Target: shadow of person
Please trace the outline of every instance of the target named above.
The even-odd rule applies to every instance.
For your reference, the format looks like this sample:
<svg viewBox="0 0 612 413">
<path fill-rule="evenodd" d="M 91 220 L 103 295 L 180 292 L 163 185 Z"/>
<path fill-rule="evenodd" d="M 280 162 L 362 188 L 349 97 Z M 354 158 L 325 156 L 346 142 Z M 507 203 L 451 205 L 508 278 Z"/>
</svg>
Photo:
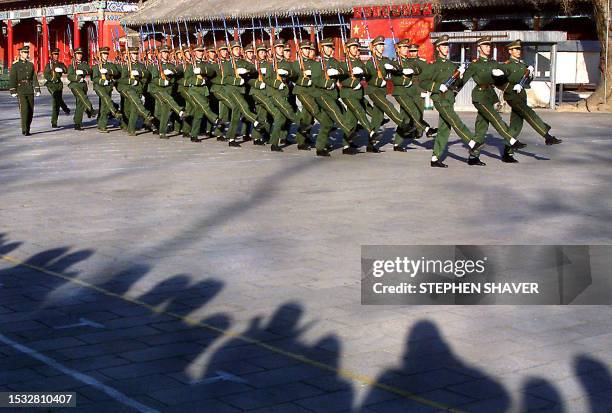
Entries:
<svg viewBox="0 0 612 413">
<path fill-rule="evenodd" d="M 15 250 L 22 245 L 22 242 L 11 242 L 9 241 L 6 233 L 0 233 L 0 255 L 3 255 L 8 254 Z"/>
<path fill-rule="evenodd" d="M 365 398 L 361 408 L 365 411 L 374 405 L 373 410 L 380 409 L 386 411 L 427 411 L 427 405 L 434 411 L 452 408 L 472 412 L 506 412 L 510 404 L 510 396 L 504 387 L 477 368 L 470 366 L 455 355 L 452 349 L 444 340 L 435 324 L 428 320 L 421 320 L 414 325 L 408 334 L 402 365 L 385 371 L 377 378 L 376 383 L 392 387 L 405 396 L 380 402 L 380 390 L 374 387 Z"/>
<path fill-rule="evenodd" d="M 575 357 L 573 364 L 575 372 L 586 394 L 591 413 L 608 413 L 612 412 L 612 378 L 609 369 L 605 364 L 589 355 L 584 354 Z"/>
<path fill-rule="evenodd" d="M 546 412 L 555 413 L 563 413 L 565 410 L 563 405 L 562 396 L 553 384 L 542 378 L 538 378 L 532 377 L 524 383 L 521 394 L 523 398 L 518 412 L 525 413 L 545 410 Z"/>
</svg>

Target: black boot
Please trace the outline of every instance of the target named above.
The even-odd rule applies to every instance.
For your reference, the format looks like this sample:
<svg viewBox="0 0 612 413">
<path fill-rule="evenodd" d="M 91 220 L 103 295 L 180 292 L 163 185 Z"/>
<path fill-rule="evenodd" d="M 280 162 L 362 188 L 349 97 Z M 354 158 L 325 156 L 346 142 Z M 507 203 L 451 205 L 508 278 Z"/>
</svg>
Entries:
<svg viewBox="0 0 612 413">
<path fill-rule="evenodd" d="M 81 131 L 83 131 L 83 129 L 81 125 L 75 125 L 74 128 L 74 130 Z"/>
<path fill-rule="evenodd" d="M 191 137 L 190 141 L 191 139 L 191 143 L 192 142 L 200 143 L 202 141 L 197 137 Z"/>
<path fill-rule="evenodd" d="M 553 145 L 562 143 L 562 140 L 548 134 L 547 134 L 545 138 L 545 144 L 548 145 Z"/>
<path fill-rule="evenodd" d="M 306 144 L 298 144 L 297 148 L 299 149 L 297 150 L 303 150 L 308 151 L 310 150 L 310 146 L 309 145 L 305 143 Z"/>
<path fill-rule="evenodd" d="M 394 145 L 393 150 L 399 152 L 407 152 L 407 149 L 398 145 Z"/>
<path fill-rule="evenodd" d="M 449 166 L 440 161 L 441 160 L 437 160 L 435 161 L 431 161 L 430 164 L 431 167 L 447 168 Z"/>
<path fill-rule="evenodd" d="M 276 152 L 283 152 L 283 149 L 279 146 L 275 144 L 271 145 L 271 151 Z"/>
<path fill-rule="evenodd" d="M 265 146 L 265 143 L 263 139 L 255 139 L 253 142 L 254 145 L 261 146 Z"/>
<path fill-rule="evenodd" d="M 470 156 L 467 163 L 472 166 L 484 166 L 487 165 L 478 158 L 480 157 L 476 157 Z"/>
<path fill-rule="evenodd" d="M 241 147 L 241 145 L 235 140 L 230 140 L 228 145 L 231 147 Z"/>
<path fill-rule="evenodd" d="M 380 153 L 381 151 L 377 148 L 371 143 L 367 145 L 366 152 L 371 153 Z"/>
<path fill-rule="evenodd" d="M 328 157 L 330 156 L 329 151 L 326 149 L 318 149 L 317 148 L 316 153 L 317 156 Z"/>
<path fill-rule="evenodd" d="M 526 144 L 521 142 L 517 140 L 516 140 L 514 144 L 509 146 L 513 149 L 521 149 L 526 147 L 528 145 Z"/>
<path fill-rule="evenodd" d="M 501 161 L 505 163 L 518 163 L 518 159 L 517 161 L 510 152 L 510 147 L 506 146 L 505 148 L 504 146 L 504 152 L 502 156 Z"/>
<path fill-rule="evenodd" d="M 437 134 L 438 130 L 437 128 L 432 128 L 430 127 L 426 133 L 426 136 L 429 137 L 433 136 Z"/>
<path fill-rule="evenodd" d="M 360 152 L 356 149 L 350 146 L 346 146 L 348 147 L 344 147 L 342 151 L 343 154 L 351 155 L 355 155 Z"/>
</svg>

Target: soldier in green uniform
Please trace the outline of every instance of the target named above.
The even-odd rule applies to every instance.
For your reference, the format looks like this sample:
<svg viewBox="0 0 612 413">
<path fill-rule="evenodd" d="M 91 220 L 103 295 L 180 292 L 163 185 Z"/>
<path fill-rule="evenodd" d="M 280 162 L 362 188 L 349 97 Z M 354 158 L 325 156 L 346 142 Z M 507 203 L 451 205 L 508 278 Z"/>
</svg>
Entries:
<svg viewBox="0 0 612 413">
<path fill-rule="evenodd" d="M 45 67 L 43 75 L 46 81 L 45 85 L 47 88 L 52 98 L 51 124 L 54 129 L 58 127 L 57 123 L 60 107 L 66 115 L 70 115 L 70 110 L 63 99 L 62 93 L 63 87 L 62 76 L 68 72 L 68 70 L 64 63 L 59 61 L 59 54 L 60 50 L 54 47 L 51 51 L 51 58 Z"/>
<path fill-rule="evenodd" d="M 231 82 L 241 83 L 245 80 L 236 78 L 229 54 L 229 46 L 223 42 L 218 42 L 217 49 L 215 75 L 211 80 L 211 91 L 218 103 L 218 113 L 220 118 L 225 122 L 230 121 L 225 138 L 219 128 L 213 132 L 217 137 L 217 141 L 225 141 L 230 139 L 231 146 L 236 146 L 235 138 L 239 120 L 232 122 L 234 112 L 235 104 L 231 96 L 229 88 Z"/>
<path fill-rule="evenodd" d="M 302 109 L 297 120 L 299 127 L 302 131 L 302 134 L 296 136 L 298 146 L 298 150 L 310 150 L 310 145 L 306 138 L 309 131 L 313 126 L 315 119 L 320 123 L 321 127 L 331 128 L 333 122 L 325 112 L 321 111 L 316 100 L 318 89 L 313 86 L 312 76 L 313 66 L 321 66 L 314 59 L 315 48 L 310 41 L 307 40 L 300 43 L 300 58 L 293 62 L 293 77 L 294 87 L 293 92 L 302 105 Z M 325 148 L 325 144 L 321 142 L 321 148 L 318 149 L 321 156 L 330 156 Z"/>
<path fill-rule="evenodd" d="M 83 130 L 82 125 L 83 113 L 85 112 L 89 118 L 96 115 L 97 113 L 87 95 L 88 88 L 85 77 L 91 74 L 91 69 L 87 62 L 83 61 L 83 51 L 81 47 L 74 50 L 74 59 L 68 70 L 69 87 L 76 99 L 76 106 L 74 116 L 74 130 Z"/>
<path fill-rule="evenodd" d="M 99 132 L 104 133 L 108 133 L 107 127 L 109 113 L 116 119 L 121 120 L 123 115 L 115 109 L 115 105 L 111 98 L 114 85 L 121 74 L 119 69 L 115 64 L 108 61 L 110 47 L 100 47 L 100 61 L 92 67 L 91 79 L 93 83 L 93 89 L 100 99 L 100 105 L 99 116 L 97 126 Z"/>
<path fill-rule="evenodd" d="M 172 97 L 173 97 L 179 106 L 184 107 L 187 115 L 181 120 L 174 120 L 175 132 L 182 133 L 183 137 L 190 137 L 192 112 L 193 114 L 192 100 L 187 91 L 189 82 L 186 81 L 185 74 L 190 63 L 187 58 L 186 49 L 178 49 L 175 54 L 176 56 L 176 60 L 175 64 L 177 71 L 176 76 L 176 83 L 173 89 Z"/>
<path fill-rule="evenodd" d="M 418 45 L 410 44 L 410 39 L 404 39 L 397 43 L 398 60 L 397 60 L 400 70 L 393 73 L 392 80 L 394 86 L 392 95 L 400 106 L 402 119 L 410 118 L 415 128 L 412 138 L 420 138 L 424 131 L 428 137 L 436 134 L 437 130 L 431 127 L 423 118 L 424 108 L 424 98 L 420 95 L 424 92 L 420 85 L 419 77 L 427 68 L 426 60 L 418 57 Z"/>
<path fill-rule="evenodd" d="M 534 68 L 528 65 L 521 60 L 522 52 L 522 44 L 521 40 L 516 40 L 506 46 L 511 57 L 502 65 L 507 81 L 501 88 L 504 93 L 504 99 L 509 104 L 512 109 L 510 121 L 509 130 L 513 137 L 517 138 L 522 129 L 524 119 L 534 128 L 534 130 L 545 139 L 546 145 L 552 145 L 561 143 L 563 141 L 549 134 L 551 126 L 544 122 L 537 114 L 534 110 L 527 105 L 527 95 L 525 89 L 529 87 L 530 82 L 534 74 Z"/>
<path fill-rule="evenodd" d="M 347 108 L 353 115 L 359 124 L 368 134 L 368 139 L 367 152 L 376 153 L 380 153 L 379 149 L 375 147 L 376 143 L 376 131 L 372 126 L 366 112 L 367 106 L 362 82 L 365 78 L 366 68 L 365 63 L 360 59 L 359 44 L 359 40 L 355 38 L 350 38 L 345 42 L 346 52 L 345 61 L 341 63 L 343 70 L 343 74 L 340 78 L 342 87 L 340 91 L 340 97 Z M 350 147 L 357 148 L 357 147 L 349 137 Z"/>
<path fill-rule="evenodd" d="M 333 57 L 334 51 L 334 44 L 332 39 L 323 39 L 320 45 L 322 54 L 320 64 L 311 66 L 312 82 L 316 89 L 316 94 L 315 98 L 320 110 L 324 112 L 328 117 L 340 127 L 344 134 L 343 139 L 343 154 L 353 155 L 359 152 L 355 148 L 351 147 L 346 138 L 351 137 L 356 129 L 357 120 L 351 112 L 344 112 L 338 105 L 339 92 L 338 89 L 338 79 L 341 75 L 345 74 L 341 64 Z M 316 143 L 317 153 L 318 156 L 329 156 L 329 152 L 327 148 L 329 134 L 334 123 L 321 123 L 321 125 Z"/>
<path fill-rule="evenodd" d="M 145 65 L 146 71 L 148 74 L 148 78 L 146 79 L 143 91 L 144 101 L 144 105 L 145 109 L 151 113 L 154 113 L 155 109 L 155 100 L 149 91 L 151 68 L 156 64 L 155 56 L 152 49 L 146 49 L 145 52 L 146 56 Z M 158 127 L 153 124 L 145 126 L 146 129 L 150 129 L 154 134 L 158 134 Z M 155 121 L 152 122 L 155 123 Z"/>
<path fill-rule="evenodd" d="M 473 78 L 476 84 L 472 91 L 472 102 L 478 111 L 475 124 L 475 140 L 484 142 L 486 133 L 490 122 L 505 141 L 504 156 L 502 160 L 508 161 L 508 158 L 512 158 L 511 154 L 511 150 L 521 148 L 525 146 L 511 135 L 506 124 L 495 109 L 494 105 L 499 102 L 499 98 L 495 92 L 494 85 L 495 78 L 503 76 L 504 74 L 499 63 L 490 58 L 491 52 L 491 36 L 484 36 L 476 41 L 479 57 L 473 61 L 464 73 L 462 81 L 464 83 Z M 479 150 L 473 150 L 467 162 L 471 165 L 483 166 L 486 164 L 479 159 Z"/>
<path fill-rule="evenodd" d="M 403 145 L 403 135 L 407 128 L 407 119 L 402 118 L 401 113 L 386 99 L 387 91 L 387 83 L 386 78 L 395 73 L 401 73 L 399 66 L 388 58 L 383 56 L 385 45 L 385 40 L 383 36 L 378 36 L 372 40 L 372 48 L 373 56 L 366 64 L 366 78 L 368 82 L 366 93 L 372 101 L 374 106 L 371 110 L 371 123 L 373 128 L 378 129 L 382 124 L 385 115 L 395 122 L 397 126 L 394 136 L 394 151 L 407 152 Z"/>
<path fill-rule="evenodd" d="M 173 112 L 179 117 L 179 120 L 183 120 L 187 115 L 183 107 L 178 104 L 172 96 L 172 92 L 173 86 L 176 82 L 176 77 L 178 70 L 176 66 L 169 61 L 170 48 L 163 46 L 160 50 L 160 62 L 155 66 L 151 68 L 151 83 L 149 89 L 155 100 L 155 108 L 159 122 L 159 135 L 160 139 L 168 139 L 167 133 L 168 123 L 170 119 L 170 113 Z"/>
<path fill-rule="evenodd" d="M 24 46 L 19 49 L 19 59 L 13 63 L 9 76 L 9 91 L 12 97 L 18 98 L 20 111 L 22 135 L 26 136 L 30 136 L 30 128 L 33 117 L 34 105 L 34 97 L 40 96 L 40 89 L 33 63 L 28 60 L 29 56 L 29 46 Z"/>
<path fill-rule="evenodd" d="M 125 65 L 121 67 L 121 75 L 118 82 L 117 88 L 124 99 L 124 107 L 123 112 L 129 123 L 123 126 L 127 131 L 129 136 L 135 136 L 137 123 L 139 117 L 143 118 L 145 127 L 152 128 L 153 122 L 153 116 L 144 106 L 141 99 L 149 76 L 148 70 L 144 64 L 138 61 L 138 47 L 130 47 L 127 59 L 129 59 Z"/>
<path fill-rule="evenodd" d="M 478 141 L 461 120 L 454 110 L 455 92 L 453 88 L 461 86 L 461 77 L 465 70 L 465 66 L 459 67 L 448 59 L 449 53 L 449 36 L 443 35 L 434 42 L 437 57 L 420 81 L 422 86 L 432 94 L 432 100 L 436 109 L 439 113 L 438 133 L 435 139 L 433 153 L 431 160 L 431 166 L 444 168 L 448 167 L 440 159 L 447 146 L 449 135 L 452 128 L 469 147 L 471 151 L 477 150 L 483 145 L 484 141 Z M 449 86 L 451 77 L 456 83 Z"/>
</svg>

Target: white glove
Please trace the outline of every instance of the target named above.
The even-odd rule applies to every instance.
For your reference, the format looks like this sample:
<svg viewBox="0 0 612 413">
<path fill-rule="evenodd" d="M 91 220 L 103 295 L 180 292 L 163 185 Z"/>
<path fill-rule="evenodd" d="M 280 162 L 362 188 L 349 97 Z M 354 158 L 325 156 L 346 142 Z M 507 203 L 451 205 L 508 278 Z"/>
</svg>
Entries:
<svg viewBox="0 0 612 413">
<path fill-rule="evenodd" d="M 266 85 L 263 81 L 259 86 L 260 91 L 261 90 L 265 89 Z"/>
<path fill-rule="evenodd" d="M 527 66 L 529 67 L 527 68 L 530 73 L 530 76 L 533 76 L 534 74 L 534 70 L 535 70 L 533 66 L 529 65 L 531 66 Z"/>
<path fill-rule="evenodd" d="M 84 79 L 83 77 L 80 81 L 81 83 L 85 83 L 86 81 L 85 77 Z"/>
<path fill-rule="evenodd" d="M 110 82 L 107 80 L 105 80 L 103 84 L 104 86 L 108 86 Z"/>
<path fill-rule="evenodd" d="M 278 69 L 277 72 L 280 76 L 286 76 L 290 73 L 287 70 L 283 69 Z"/>
<path fill-rule="evenodd" d="M 385 62 L 384 67 L 387 70 L 391 70 L 391 71 L 395 70 L 395 68 L 392 64 L 386 63 Z"/>
<path fill-rule="evenodd" d="M 312 80 L 309 79 L 307 83 L 306 84 L 308 87 L 312 85 Z"/>
<path fill-rule="evenodd" d="M 330 78 L 331 77 L 339 75 L 339 71 L 338 70 L 333 68 L 329 68 L 328 70 L 327 68 L 327 74 Z"/>
<path fill-rule="evenodd" d="M 248 70 L 245 68 L 236 68 L 238 69 L 236 71 L 238 75 L 243 75 L 248 73 Z"/>
<path fill-rule="evenodd" d="M 311 70 L 309 69 L 310 70 L 306 70 L 302 73 L 304 73 L 304 76 L 309 77 L 311 76 Z"/>
<path fill-rule="evenodd" d="M 492 71 L 492 75 L 495 77 L 499 77 L 504 75 L 504 72 L 500 69 L 493 69 Z"/>
<path fill-rule="evenodd" d="M 245 84 L 245 80 L 242 78 L 241 77 L 239 84 L 241 86 Z"/>
<path fill-rule="evenodd" d="M 77 75 L 82 75 L 84 74 L 83 70 L 77 69 L 76 72 Z"/>
<path fill-rule="evenodd" d="M 426 98 L 431 94 L 428 92 L 421 92 L 420 94 L 421 98 Z"/>
<path fill-rule="evenodd" d="M 140 76 L 140 74 L 138 70 L 132 70 L 131 73 L 132 76 Z"/>
<path fill-rule="evenodd" d="M 53 70 L 58 73 L 62 73 L 63 71 L 64 70 L 60 67 L 57 67 Z"/>
<path fill-rule="evenodd" d="M 523 89 L 523 87 L 521 85 L 517 84 L 513 87 L 513 90 L 517 92 L 517 93 L 521 93 Z"/>
<path fill-rule="evenodd" d="M 411 87 L 413 82 L 411 81 L 410 80 L 409 84 L 403 86 L 406 88 L 407 88 Z"/>
<path fill-rule="evenodd" d="M 196 68 L 193 69 L 194 74 L 201 74 L 201 68 L 198 67 Z"/>
<path fill-rule="evenodd" d="M 464 73 L 466 70 L 466 68 L 464 64 L 463 64 L 458 68 L 459 74 L 460 72 L 460 77 L 462 78 Z"/>
<path fill-rule="evenodd" d="M 262 75 L 266 75 L 267 73 L 267 68 L 263 67 L 262 68 L 261 66 L 260 71 Z"/>
<path fill-rule="evenodd" d="M 386 80 L 382 80 L 380 87 L 381 85 L 381 87 L 385 87 L 387 83 Z"/>
<path fill-rule="evenodd" d="M 285 85 L 286 84 L 282 83 L 280 84 L 278 89 L 280 90 L 284 90 L 285 86 Z"/>
<path fill-rule="evenodd" d="M 101 68 L 100 71 L 101 74 L 107 74 L 108 72 L 109 71 L 105 68 Z"/>
<path fill-rule="evenodd" d="M 131 86 L 136 86 L 138 85 L 138 81 L 136 80 L 134 80 L 131 84 Z"/>
<path fill-rule="evenodd" d="M 170 82 L 166 79 L 167 80 L 163 80 L 163 85 L 165 86 L 169 86 Z"/>
<path fill-rule="evenodd" d="M 358 83 L 354 88 L 353 86 L 353 90 L 357 90 L 361 89 L 362 86 L 361 83 Z"/>
<path fill-rule="evenodd" d="M 414 70 L 411 68 L 406 68 L 402 70 L 402 73 L 407 76 L 410 75 L 414 74 Z"/>
<path fill-rule="evenodd" d="M 441 84 L 439 88 L 440 92 L 444 93 L 448 91 L 448 87 L 444 84 Z"/>
<path fill-rule="evenodd" d="M 37 97 L 39 97 L 41 93 L 40 92 L 36 92 L 35 95 Z"/>
<path fill-rule="evenodd" d="M 15 93 L 16 94 L 11 94 L 12 97 L 15 98 L 19 96 Z"/>
<path fill-rule="evenodd" d="M 353 67 L 352 70 L 352 74 L 355 75 L 360 75 L 364 73 L 363 69 L 360 67 Z"/>
<path fill-rule="evenodd" d="M 166 76 L 169 76 L 174 74 L 174 72 L 172 70 L 168 69 L 164 69 L 163 72 Z"/>
<path fill-rule="evenodd" d="M 332 90 L 336 88 L 336 84 L 334 83 L 332 84 L 328 87 L 327 88 L 328 90 Z"/>
</svg>

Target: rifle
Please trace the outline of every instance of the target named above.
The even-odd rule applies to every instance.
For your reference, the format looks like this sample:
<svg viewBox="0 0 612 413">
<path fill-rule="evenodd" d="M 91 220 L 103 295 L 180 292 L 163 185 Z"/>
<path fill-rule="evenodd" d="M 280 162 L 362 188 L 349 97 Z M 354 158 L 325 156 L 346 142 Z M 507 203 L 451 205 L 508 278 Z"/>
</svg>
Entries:
<svg viewBox="0 0 612 413">
<path fill-rule="evenodd" d="M 172 26 L 173 25 L 169 24 L 169 36 L 171 40 L 171 46 L 172 50 L 170 55 L 171 59 L 171 62 L 175 62 L 176 61 L 175 46 L 173 38 Z"/>
<path fill-rule="evenodd" d="M 403 67 L 397 44 L 397 40 L 395 35 L 391 18 L 391 4 L 390 2 L 388 16 L 387 15 L 388 19 L 389 26 L 393 41 L 396 57 L 396 59 L 400 65 L 400 66 L 403 70 Z"/>
<path fill-rule="evenodd" d="M 324 74 L 326 80 L 330 79 L 328 74 L 327 71 L 327 66 L 325 62 L 325 58 L 323 50 L 323 46 L 321 44 L 321 40 L 319 36 L 318 29 L 315 29 L 318 48 L 319 48 L 320 60 L 322 70 Z M 316 14 L 317 13 L 313 12 L 313 16 L 315 27 L 319 26 L 318 25 Z M 321 30 L 323 30 L 323 26 L 321 21 Z M 322 38 L 322 33 L 321 36 Z"/>
<path fill-rule="evenodd" d="M 126 53 L 127 59 L 127 66 L 129 74 L 129 78 L 133 80 L 132 73 L 132 66 L 131 57 L 128 48 L 128 34 L 127 27 L 124 23 L 124 31 L 126 39 L 126 40 L 124 48 Z"/>
<path fill-rule="evenodd" d="M 361 9 L 361 14 L 364 21 L 364 27 L 366 31 L 366 35 L 368 40 L 368 45 L 373 63 L 377 73 L 378 78 L 382 79 L 383 77 L 381 69 L 375 56 L 375 53 L 373 49 L 372 40 L 370 35 L 369 26 L 367 22 L 367 20 L 363 6 Z"/>
<path fill-rule="evenodd" d="M 296 56 L 297 60 L 299 63 L 300 71 L 303 72 L 304 70 L 304 65 L 300 51 L 300 47 L 297 41 L 296 29 L 295 24 L 294 15 L 295 14 L 291 13 L 292 27 L 293 34 L 294 44 L 296 48 Z"/>
<path fill-rule="evenodd" d="M 222 78 L 224 75 L 224 71 L 223 66 L 221 60 L 220 54 L 218 53 L 218 49 L 216 39 L 214 24 L 212 18 L 210 18 L 211 27 L 213 40 L 213 43 L 215 50 L 217 58 L 217 63 L 220 69 Z"/>
<path fill-rule="evenodd" d="M 69 55 L 70 55 L 73 68 L 76 70 L 76 64 L 74 55 L 73 50 L 72 33 L 70 27 L 70 22 L 67 27 L 67 34 L 69 45 Z"/>
<path fill-rule="evenodd" d="M 254 18 L 252 18 L 252 45 L 254 52 L 254 57 L 255 55 L 254 61 L 255 67 L 258 73 L 258 81 L 263 82 L 263 76 L 261 72 L 261 68 L 258 59 L 256 44 L 256 38 L 255 29 Z"/>
<path fill-rule="evenodd" d="M 445 83 L 444 81 L 444 85 L 449 88 L 455 84 L 457 80 L 460 76 L 460 73 L 458 69 L 459 68 L 455 69 L 453 73 Z M 468 61 L 465 65 L 466 70 L 469 65 L 469 63 Z"/>
<path fill-rule="evenodd" d="M 353 67 L 348 50 L 346 44 L 347 39 L 344 27 L 344 22 L 343 18 L 340 13 L 339 11 L 338 13 L 338 17 L 340 25 L 340 30 L 342 46 L 346 61 L 348 70 L 352 79 L 356 78 L 355 77 L 352 72 L 353 68 Z"/>
<path fill-rule="evenodd" d="M 228 35 L 228 31 L 226 21 L 224 16 L 222 15 L 224 30 L 226 41 L 228 48 L 230 58 L 234 72 L 236 78 L 240 77 L 238 73 L 237 74 L 237 69 L 236 62 L 230 47 L 230 43 Z"/>
<path fill-rule="evenodd" d="M 180 29 L 180 26 L 177 19 L 177 21 L 176 21 L 178 36 L 179 46 L 179 50 L 181 50 L 181 55 L 183 56 L 182 60 L 181 64 L 182 63 L 183 70 L 186 70 L 186 58 L 184 54 L 182 41 Z"/>
<path fill-rule="evenodd" d="M 526 68 L 523 75 L 518 84 L 523 88 L 524 88 L 526 84 L 529 80 L 530 76 L 530 71 Z"/>
<path fill-rule="evenodd" d="M 96 26 L 95 34 L 95 38 L 92 42 L 93 50 L 97 60 L 97 64 L 100 71 L 103 67 L 99 47 L 99 40 L 97 31 L 97 27 Z M 103 80 L 107 80 L 106 75 L 101 73 L 101 77 Z M 92 27 L 92 32 L 93 34 L 94 30 Z"/>
<path fill-rule="evenodd" d="M 278 73 L 278 61 L 276 51 L 274 45 L 273 37 L 271 35 L 270 38 L 270 45 L 272 57 L 273 69 L 276 74 L 276 80 L 282 82 L 282 78 L 281 77 Z M 268 15 L 269 23 L 271 32 L 272 34 L 272 26 L 271 17 L 272 16 Z M 275 35 L 278 35 L 277 31 L 275 29 Z"/>
</svg>

